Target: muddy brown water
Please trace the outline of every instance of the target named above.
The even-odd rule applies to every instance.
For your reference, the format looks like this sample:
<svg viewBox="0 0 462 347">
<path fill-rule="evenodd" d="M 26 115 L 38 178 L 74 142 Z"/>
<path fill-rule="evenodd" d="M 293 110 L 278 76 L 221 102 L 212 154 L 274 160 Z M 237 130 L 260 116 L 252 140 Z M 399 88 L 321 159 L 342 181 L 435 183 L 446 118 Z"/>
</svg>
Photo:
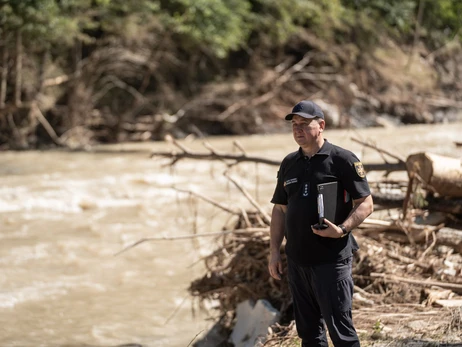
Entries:
<svg viewBox="0 0 462 347">
<path fill-rule="evenodd" d="M 219 241 L 209 238 L 147 242 L 119 255 L 113 255 L 130 244 L 147 237 L 168 237 L 218 231 L 231 220 L 225 212 L 171 188 L 192 189 L 228 205 L 250 207 L 248 201 L 222 174 L 226 166 L 218 162 L 180 161 L 174 170 L 163 166 L 168 161 L 148 159 L 151 150 L 169 150 L 173 146 L 167 143 L 101 145 L 92 152 L 35 151 L 0 153 L 0 346 L 111 346 L 135 342 L 145 346 L 187 346 L 195 336 L 204 332 L 213 325 L 213 311 L 201 311 L 186 291 L 190 282 L 205 273 L 200 259 L 217 245 Z M 425 150 L 458 157 L 462 157 L 462 149 L 454 146 L 453 141 L 462 141 L 462 123 L 452 124 L 407 126 L 394 129 L 326 130 L 326 138 L 357 153 L 364 162 L 381 162 L 377 152 L 352 142 L 351 138 L 374 141 L 379 146 L 404 157 L 411 153 Z M 281 160 L 286 153 L 297 148 L 290 134 L 237 137 L 224 137 L 207 139 L 216 149 L 233 152 L 232 142 L 238 140 L 250 154 Z M 265 165 L 246 164 L 235 167 L 232 175 L 269 211 L 277 168 Z M 205 150 L 200 140 L 182 142 L 196 150 Z M 369 180 L 377 179 L 377 174 L 370 173 Z"/>
</svg>

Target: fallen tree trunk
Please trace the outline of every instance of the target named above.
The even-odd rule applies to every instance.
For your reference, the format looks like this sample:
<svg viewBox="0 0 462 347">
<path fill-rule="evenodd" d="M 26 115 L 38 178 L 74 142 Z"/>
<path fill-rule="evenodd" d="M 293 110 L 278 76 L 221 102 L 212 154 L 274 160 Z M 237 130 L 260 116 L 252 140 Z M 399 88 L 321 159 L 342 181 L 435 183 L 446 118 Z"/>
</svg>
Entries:
<svg viewBox="0 0 462 347">
<path fill-rule="evenodd" d="M 422 179 L 424 184 L 429 188 L 441 196 L 454 197 L 462 197 L 462 167 L 460 159 L 453 158 L 425 152 L 410 155 L 407 159 L 406 164 L 409 175 L 416 172 Z"/>
<path fill-rule="evenodd" d="M 437 233 L 437 240 L 438 244 L 449 246 L 453 248 L 459 253 L 462 254 L 462 230 L 452 229 L 454 228 L 442 227 Z"/>
<path fill-rule="evenodd" d="M 453 199 L 431 197 L 427 199 L 424 209 L 431 211 L 437 212 L 448 213 L 455 215 L 462 215 L 462 199 L 457 198 Z M 376 192 L 372 192 L 373 200 L 375 205 L 379 205 L 386 208 L 402 208 L 404 201 L 404 194 L 389 193 L 391 194 Z"/>
<path fill-rule="evenodd" d="M 436 245 L 443 245 L 451 247 L 460 254 L 462 254 L 462 230 L 455 229 L 447 227 L 443 227 L 444 224 L 434 226 L 432 225 L 424 225 L 414 224 L 406 225 L 398 220 L 399 221 L 391 221 L 377 220 L 368 218 L 357 228 L 362 229 L 362 234 L 366 236 L 373 237 L 378 236 L 379 233 L 383 232 L 387 232 L 387 239 L 402 243 L 408 243 L 427 244 L 433 237 L 433 243 Z"/>
<path fill-rule="evenodd" d="M 440 198 L 442 199 L 434 198 L 429 198 L 428 200 L 428 204 L 427 208 L 430 210 L 446 213 L 450 213 L 456 215 L 462 215 L 462 199 L 452 199 Z"/>
</svg>

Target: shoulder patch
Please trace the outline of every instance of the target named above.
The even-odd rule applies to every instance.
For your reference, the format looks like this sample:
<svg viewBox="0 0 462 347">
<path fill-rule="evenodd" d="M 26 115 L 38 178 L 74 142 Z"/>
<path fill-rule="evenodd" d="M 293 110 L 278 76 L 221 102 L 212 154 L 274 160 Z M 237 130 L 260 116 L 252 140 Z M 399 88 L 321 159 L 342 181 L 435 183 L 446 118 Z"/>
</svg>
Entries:
<svg viewBox="0 0 462 347">
<path fill-rule="evenodd" d="M 360 162 L 355 162 L 354 165 L 356 172 L 357 173 L 359 177 L 364 178 L 366 175 L 366 173 L 362 163 Z"/>
</svg>

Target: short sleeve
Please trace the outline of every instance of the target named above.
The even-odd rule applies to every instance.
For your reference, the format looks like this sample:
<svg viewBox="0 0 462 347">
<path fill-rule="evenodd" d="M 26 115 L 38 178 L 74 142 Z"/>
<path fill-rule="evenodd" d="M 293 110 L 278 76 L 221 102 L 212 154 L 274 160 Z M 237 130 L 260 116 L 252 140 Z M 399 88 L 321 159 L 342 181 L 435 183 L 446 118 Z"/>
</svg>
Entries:
<svg viewBox="0 0 462 347">
<path fill-rule="evenodd" d="M 340 169 L 339 176 L 341 179 L 343 185 L 349 194 L 351 195 L 352 199 L 358 199 L 367 196 L 371 194 L 363 164 L 361 162 L 355 154 L 346 150 L 339 158 L 340 162 L 339 169 Z"/>
<path fill-rule="evenodd" d="M 287 194 L 284 188 L 284 172 L 285 160 L 281 165 L 277 174 L 277 183 L 271 201 L 271 203 L 275 204 L 286 205 L 288 204 L 288 201 Z"/>
</svg>

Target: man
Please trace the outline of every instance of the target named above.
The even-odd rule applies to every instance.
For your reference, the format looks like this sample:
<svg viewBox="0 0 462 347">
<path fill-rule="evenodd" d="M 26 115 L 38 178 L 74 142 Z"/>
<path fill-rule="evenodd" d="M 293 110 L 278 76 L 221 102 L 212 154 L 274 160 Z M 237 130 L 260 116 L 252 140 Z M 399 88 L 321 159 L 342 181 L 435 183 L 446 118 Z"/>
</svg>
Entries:
<svg viewBox="0 0 462 347">
<path fill-rule="evenodd" d="M 351 313 L 353 292 L 352 263 L 353 252 L 359 250 L 351 231 L 373 212 L 373 203 L 363 166 L 357 157 L 351 152 L 329 143 L 323 136 L 325 125 L 324 113 L 318 105 L 311 101 L 304 100 L 297 104 L 285 118 L 292 123 L 293 135 L 296 143 L 300 146 L 299 150 L 286 156 L 280 166 L 276 188 L 271 202 L 274 204 L 270 230 L 271 239 L 270 243 L 269 272 L 273 278 L 280 280 L 283 273 L 280 251 L 283 238 L 287 237 L 285 249 L 288 261 L 288 282 L 293 297 L 294 313 L 298 334 L 302 341 L 302 347 L 328 347 L 325 324 L 335 347 L 360 347 L 359 340 L 353 325 Z M 353 200 L 352 208 L 345 220 L 336 225 L 331 221 L 324 219 L 327 229 L 315 229 L 318 222 L 317 197 L 317 184 L 336 181 Z"/>
</svg>

